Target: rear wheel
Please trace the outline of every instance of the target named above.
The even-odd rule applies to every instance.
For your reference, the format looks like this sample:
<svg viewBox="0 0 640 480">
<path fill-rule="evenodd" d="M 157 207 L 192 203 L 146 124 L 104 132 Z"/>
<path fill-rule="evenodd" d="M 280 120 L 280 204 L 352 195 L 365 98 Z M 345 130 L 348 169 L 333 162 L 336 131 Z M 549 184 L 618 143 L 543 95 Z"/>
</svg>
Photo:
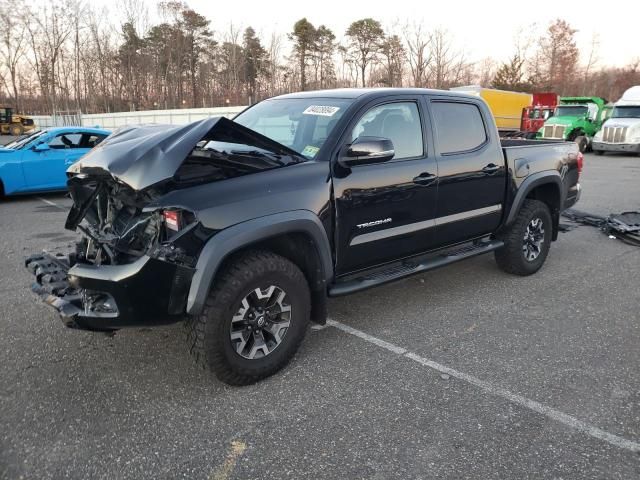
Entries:
<svg viewBox="0 0 640 480">
<path fill-rule="evenodd" d="M 523 204 L 515 220 L 507 230 L 497 237 L 505 243 L 504 247 L 495 252 L 496 261 L 499 267 L 506 272 L 522 276 L 530 275 L 538 271 L 542 266 L 548 254 L 550 246 L 552 229 L 552 219 L 548 206 L 543 202 L 531 199 L 526 199 Z"/>
<path fill-rule="evenodd" d="M 211 369 L 220 380 L 231 385 L 248 385 L 275 373 L 287 364 L 297 350 L 306 332 L 310 314 L 310 295 L 307 281 L 298 267 L 287 259 L 270 252 L 253 251 L 240 256 L 225 270 L 212 288 L 202 314 L 187 320 L 187 338 L 190 349 L 197 362 Z"/>
</svg>

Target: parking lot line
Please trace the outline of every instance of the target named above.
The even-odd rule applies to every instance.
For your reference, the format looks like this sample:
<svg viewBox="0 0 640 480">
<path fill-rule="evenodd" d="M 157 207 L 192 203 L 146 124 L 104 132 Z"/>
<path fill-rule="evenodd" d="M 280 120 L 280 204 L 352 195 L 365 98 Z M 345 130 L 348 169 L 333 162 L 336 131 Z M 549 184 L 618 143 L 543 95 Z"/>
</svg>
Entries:
<svg viewBox="0 0 640 480">
<path fill-rule="evenodd" d="M 473 385 L 492 395 L 500 397 L 540 414 L 571 428 L 608 443 L 614 446 L 634 452 L 640 452 L 640 443 L 635 442 L 605 431 L 567 414 L 520 395 L 514 393 L 473 376 L 438 363 L 411 352 L 401 347 L 385 341 L 337 321 L 328 318 L 327 325 L 331 326 L 385 349 L 397 355 L 402 356 L 430 368 Z"/>
<path fill-rule="evenodd" d="M 66 208 L 61 205 L 57 204 L 58 203 L 53 202 L 41 197 L 35 197 L 39 200 L 51 206 L 57 207 L 58 208 L 62 210 L 67 210 Z"/>
</svg>

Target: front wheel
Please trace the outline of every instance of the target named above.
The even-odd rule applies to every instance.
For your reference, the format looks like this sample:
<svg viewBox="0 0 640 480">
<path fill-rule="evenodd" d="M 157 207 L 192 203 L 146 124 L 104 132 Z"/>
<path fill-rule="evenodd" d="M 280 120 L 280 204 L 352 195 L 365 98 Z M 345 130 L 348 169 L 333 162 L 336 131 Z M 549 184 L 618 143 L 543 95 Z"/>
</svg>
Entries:
<svg viewBox="0 0 640 480">
<path fill-rule="evenodd" d="M 286 365 L 294 355 L 305 335 L 310 315 L 310 294 L 306 279 L 298 267 L 287 259 L 270 252 L 254 251 L 242 255 L 229 265 L 212 287 L 201 316 L 189 318 L 186 323 L 188 345 L 197 362 L 211 369 L 220 380 L 231 385 L 246 385 L 254 383 L 275 373 Z"/>
<path fill-rule="evenodd" d="M 522 276 L 530 275 L 538 271 L 542 266 L 549 252 L 552 230 L 552 219 L 548 206 L 539 200 L 527 199 L 523 204 L 515 220 L 507 230 L 498 235 L 498 239 L 504 242 L 505 246 L 495 252 L 496 262 L 503 271 Z"/>
<path fill-rule="evenodd" d="M 23 133 L 23 129 L 22 125 L 17 124 L 13 124 L 10 128 L 10 134 L 13 136 L 21 136 Z"/>
</svg>

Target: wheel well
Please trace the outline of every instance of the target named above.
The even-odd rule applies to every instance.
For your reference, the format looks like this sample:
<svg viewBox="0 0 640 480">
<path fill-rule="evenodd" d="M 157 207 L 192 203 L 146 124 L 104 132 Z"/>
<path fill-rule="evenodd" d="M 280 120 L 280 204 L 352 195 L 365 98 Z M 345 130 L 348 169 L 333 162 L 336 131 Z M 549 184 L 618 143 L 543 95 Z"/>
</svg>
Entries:
<svg viewBox="0 0 640 480">
<path fill-rule="evenodd" d="M 548 207 L 552 217 L 553 225 L 553 232 L 552 239 L 556 240 L 558 235 L 561 201 L 559 189 L 554 183 L 548 183 L 536 187 L 527 194 L 526 198 L 534 199 L 545 203 Z"/>
<path fill-rule="evenodd" d="M 222 271 L 240 255 L 249 250 L 265 250 L 270 251 L 287 259 L 299 267 L 307 280 L 311 293 L 312 305 L 311 320 L 317 323 L 324 324 L 326 320 L 326 280 L 319 251 L 311 235 L 301 232 L 290 232 L 270 237 L 244 246 L 225 257 L 220 266 L 218 272 Z"/>
<path fill-rule="evenodd" d="M 577 128 L 573 130 L 567 136 L 567 140 L 573 141 L 579 136 L 584 135 L 584 131 L 580 128 Z"/>
</svg>

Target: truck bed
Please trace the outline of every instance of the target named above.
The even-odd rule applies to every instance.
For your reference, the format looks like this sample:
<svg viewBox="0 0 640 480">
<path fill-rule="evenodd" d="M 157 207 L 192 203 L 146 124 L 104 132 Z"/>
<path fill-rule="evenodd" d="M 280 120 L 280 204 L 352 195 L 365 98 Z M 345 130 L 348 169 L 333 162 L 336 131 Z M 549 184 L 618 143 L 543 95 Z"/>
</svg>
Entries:
<svg viewBox="0 0 640 480">
<path fill-rule="evenodd" d="M 579 159 L 579 152 L 578 145 L 574 142 L 551 140 L 528 140 L 506 139 L 500 141 L 507 169 L 513 172 L 516 187 L 519 188 L 522 183 L 536 174 L 543 172 L 555 171 L 563 184 L 561 196 L 561 211 L 573 205 L 579 198 Z"/>
<path fill-rule="evenodd" d="M 516 178 L 523 178 L 538 172 L 549 170 L 553 170 L 560 171 L 565 164 L 568 168 L 575 167 L 577 160 L 578 147 L 574 142 L 570 142 L 550 140 L 521 140 L 503 139 L 501 144 L 507 168 L 511 169 L 514 173 Z"/>
</svg>

